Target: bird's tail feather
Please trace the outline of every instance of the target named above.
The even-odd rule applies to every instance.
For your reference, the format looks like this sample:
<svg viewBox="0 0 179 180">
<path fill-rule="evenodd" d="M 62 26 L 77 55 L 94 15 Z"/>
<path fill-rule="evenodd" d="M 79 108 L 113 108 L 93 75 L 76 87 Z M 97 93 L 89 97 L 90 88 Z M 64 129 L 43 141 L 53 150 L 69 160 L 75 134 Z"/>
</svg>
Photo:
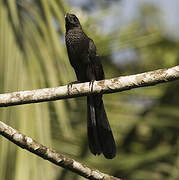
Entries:
<svg viewBox="0 0 179 180">
<path fill-rule="evenodd" d="M 102 95 L 93 95 L 87 97 L 87 101 L 88 121 L 88 135 L 89 147 L 92 153 L 96 155 L 96 154 L 100 154 L 103 153 L 106 158 L 111 159 L 115 156 L 116 152 L 116 148 L 115 143 L 113 136 L 107 117 L 104 107 L 103 101 L 102 99 Z"/>
</svg>

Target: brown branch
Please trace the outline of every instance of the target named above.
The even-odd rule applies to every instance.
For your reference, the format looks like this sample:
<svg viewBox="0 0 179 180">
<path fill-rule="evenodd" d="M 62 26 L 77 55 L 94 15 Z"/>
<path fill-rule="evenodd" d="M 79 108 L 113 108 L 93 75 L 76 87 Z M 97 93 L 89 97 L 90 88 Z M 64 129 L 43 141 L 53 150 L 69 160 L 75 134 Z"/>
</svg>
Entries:
<svg viewBox="0 0 179 180">
<path fill-rule="evenodd" d="M 135 75 L 125 76 L 123 76 L 111 79 L 99 81 L 95 81 L 91 86 L 89 82 L 77 84 L 74 84 L 69 90 L 67 86 L 62 86 L 54 88 L 49 88 L 27 91 L 23 91 L 4 94 L 0 94 L 0 107 L 1 107 L 24 104 L 35 103 L 47 101 L 59 100 L 60 99 L 72 98 L 80 96 L 84 96 L 88 94 L 99 93 L 111 93 L 123 91 L 146 86 L 150 86 L 162 83 L 179 79 L 179 66 L 176 66 L 171 68 L 165 69 L 161 69 L 153 71 L 143 73 Z"/>
<path fill-rule="evenodd" d="M 22 148 L 23 148 L 57 165 L 67 169 L 80 175 L 88 179 L 95 180 L 121 180 L 118 178 L 116 178 L 112 176 L 102 173 L 97 170 L 91 169 L 88 167 L 72 159 L 58 153 L 53 150 L 46 147 L 38 143 L 29 137 L 22 134 L 16 130 L 11 127 L 0 121 L 0 134 Z"/>
<path fill-rule="evenodd" d="M 85 83 L 75 84 L 70 88 L 68 90 L 67 86 L 63 86 L 55 88 L 51 88 L 41 89 L 29 91 L 23 91 L 4 94 L 0 94 L 0 106 L 2 107 L 16 105 L 42 102 L 82 96 L 89 94 L 98 93 L 111 93 L 123 91 L 146 86 L 150 86 L 162 83 L 179 79 L 179 66 L 177 66 L 167 69 L 161 69 L 136 75 L 124 76 L 107 80 L 97 81 L 91 86 L 89 82 Z M 0 121 L 0 134 L 19 146 L 59 166 L 63 167 L 72 171 L 86 178 L 91 179 L 95 179 L 114 180 L 119 178 L 113 177 L 95 170 L 93 170 L 78 162 L 63 155 L 59 154 L 52 150 L 36 142 L 29 137 L 22 134 L 11 127 Z"/>
</svg>

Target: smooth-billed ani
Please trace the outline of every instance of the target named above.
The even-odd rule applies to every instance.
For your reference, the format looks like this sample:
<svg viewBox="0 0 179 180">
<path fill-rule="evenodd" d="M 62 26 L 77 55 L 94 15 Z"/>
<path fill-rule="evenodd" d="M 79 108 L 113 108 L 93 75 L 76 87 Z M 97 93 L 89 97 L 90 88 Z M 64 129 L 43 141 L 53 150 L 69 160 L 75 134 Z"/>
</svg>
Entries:
<svg viewBox="0 0 179 180">
<path fill-rule="evenodd" d="M 65 17 L 66 27 L 66 33 L 65 38 L 67 50 L 70 62 L 75 71 L 77 78 L 78 82 L 84 82 L 104 79 L 104 75 L 103 68 L 98 55 L 97 54 L 95 45 L 92 39 L 89 38 L 83 31 L 79 21 L 77 17 L 73 14 L 69 14 L 67 13 Z M 103 102 L 101 93 L 96 95 L 87 95 L 87 119 L 88 141 L 90 150 L 94 155 L 103 153 L 106 158 L 111 159 L 115 157 L 116 153 L 116 147 L 112 132 L 108 121 Z"/>
</svg>

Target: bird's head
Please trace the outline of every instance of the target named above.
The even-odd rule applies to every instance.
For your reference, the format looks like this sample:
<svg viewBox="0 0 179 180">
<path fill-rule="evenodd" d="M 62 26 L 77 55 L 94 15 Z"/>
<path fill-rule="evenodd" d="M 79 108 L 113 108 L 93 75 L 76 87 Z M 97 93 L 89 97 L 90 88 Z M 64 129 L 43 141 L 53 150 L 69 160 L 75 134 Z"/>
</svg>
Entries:
<svg viewBox="0 0 179 180">
<path fill-rule="evenodd" d="M 65 21 L 66 31 L 67 31 L 76 27 L 82 28 L 81 27 L 80 23 L 77 17 L 73 14 L 71 14 L 67 13 L 65 16 Z"/>
</svg>

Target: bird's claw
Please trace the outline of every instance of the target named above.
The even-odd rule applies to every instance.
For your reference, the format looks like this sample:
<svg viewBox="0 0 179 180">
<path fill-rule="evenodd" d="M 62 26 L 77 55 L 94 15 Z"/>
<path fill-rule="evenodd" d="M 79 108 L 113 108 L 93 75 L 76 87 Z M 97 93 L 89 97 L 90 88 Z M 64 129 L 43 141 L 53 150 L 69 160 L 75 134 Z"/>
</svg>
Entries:
<svg viewBox="0 0 179 180">
<path fill-rule="evenodd" d="M 91 87 L 91 93 L 93 91 L 93 87 L 94 83 L 95 80 L 91 80 L 89 83 L 89 87 Z"/>
<path fill-rule="evenodd" d="M 72 89 L 73 84 L 76 84 L 80 82 L 78 81 L 73 81 L 75 82 L 71 82 L 67 85 L 68 93 L 69 95 L 70 93 L 71 88 Z"/>
</svg>

